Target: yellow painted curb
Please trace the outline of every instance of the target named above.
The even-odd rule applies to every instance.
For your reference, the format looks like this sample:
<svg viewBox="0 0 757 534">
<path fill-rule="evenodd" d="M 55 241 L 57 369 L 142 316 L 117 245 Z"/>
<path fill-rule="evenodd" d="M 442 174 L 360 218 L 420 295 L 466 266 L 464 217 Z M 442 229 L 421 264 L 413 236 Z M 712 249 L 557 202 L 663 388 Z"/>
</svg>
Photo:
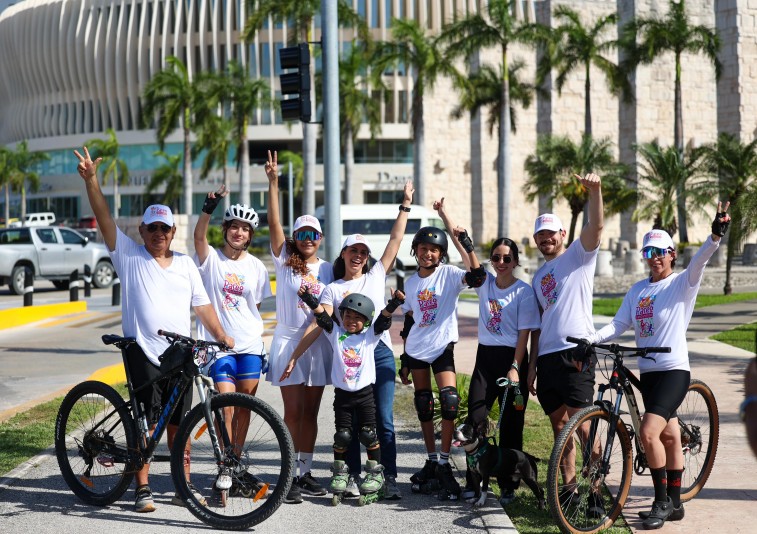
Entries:
<svg viewBox="0 0 757 534">
<path fill-rule="evenodd" d="M 104 382 L 110 385 L 113 385 L 126 382 L 125 370 L 122 362 L 111 366 L 100 369 L 96 371 L 87 378 L 87 380 L 95 380 Z"/>
<path fill-rule="evenodd" d="M 276 290 L 277 284 L 276 280 L 271 280 L 270 283 L 272 294 L 274 297 L 276 294 Z"/>
<path fill-rule="evenodd" d="M 87 305 L 86 301 L 78 301 L 41 305 L 37 305 L 25 307 L 0 310 L 0 330 L 24 325 L 53 317 L 66 315 L 83 312 L 87 311 Z"/>
</svg>

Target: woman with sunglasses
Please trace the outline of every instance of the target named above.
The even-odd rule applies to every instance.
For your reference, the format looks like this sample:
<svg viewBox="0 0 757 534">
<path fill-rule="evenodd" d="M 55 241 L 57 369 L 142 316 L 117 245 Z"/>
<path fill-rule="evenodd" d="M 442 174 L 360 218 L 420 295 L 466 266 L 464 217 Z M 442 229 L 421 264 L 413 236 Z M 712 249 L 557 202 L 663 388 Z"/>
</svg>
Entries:
<svg viewBox="0 0 757 534">
<path fill-rule="evenodd" d="M 280 221 L 277 152 L 269 151 L 265 169 L 269 181 L 268 212 L 271 251 L 276 271 L 276 315 L 277 323 L 270 349 L 270 363 L 266 379 L 280 388 L 284 406 L 284 420 L 291 434 L 297 456 L 299 476 L 295 478 L 285 502 L 293 504 L 302 502 L 302 492 L 312 495 L 326 495 L 326 490 L 312 477 L 311 470 L 314 448 L 318 430 L 317 419 L 324 387 L 330 383 L 332 352 L 326 336 L 319 336 L 299 359 L 296 367 L 288 378 L 280 380 L 292 353 L 314 318 L 312 310 L 300 299 L 298 293 L 302 287 L 319 299 L 325 286 L 333 280 L 333 266 L 317 256 L 323 235 L 318 219 L 311 215 L 303 215 L 295 220 L 291 238 L 286 238 Z"/>
<path fill-rule="evenodd" d="M 645 529 L 659 529 L 667 519 L 673 521 L 684 519 L 684 511 L 680 498 L 680 483 L 684 464 L 679 427 L 676 412 L 686 394 L 690 381 L 690 370 L 686 334 L 707 263 L 718 248 L 720 239 L 725 233 L 730 222 L 728 201 L 723 208 L 719 201 L 716 215 L 711 227 L 711 234 L 692 259 L 688 267 L 679 273 L 674 272 L 676 250 L 670 235 L 663 230 L 653 229 L 644 236 L 641 252 L 650 270 L 650 276 L 633 285 L 626 295 L 613 321 L 588 338 L 588 342 L 601 343 L 614 339 L 630 328 L 634 328 L 636 343 L 639 347 L 671 347 L 671 353 L 657 353 L 654 359 L 638 359 L 641 386 L 640 388 L 645 408 L 640 431 L 654 486 L 654 501 L 650 512 L 640 512 Z"/>
</svg>

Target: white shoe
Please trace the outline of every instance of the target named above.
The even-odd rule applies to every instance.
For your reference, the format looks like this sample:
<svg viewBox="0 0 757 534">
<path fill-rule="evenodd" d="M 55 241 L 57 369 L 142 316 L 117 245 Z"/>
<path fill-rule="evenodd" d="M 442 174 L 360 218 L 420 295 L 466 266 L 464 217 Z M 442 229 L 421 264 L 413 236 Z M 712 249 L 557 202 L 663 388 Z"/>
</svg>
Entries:
<svg viewBox="0 0 757 534">
<path fill-rule="evenodd" d="M 360 485 L 360 475 L 349 475 L 349 476 L 345 492 L 345 496 L 350 497 L 359 497 L 360 495 L 359 485 Z"/>
</svg>

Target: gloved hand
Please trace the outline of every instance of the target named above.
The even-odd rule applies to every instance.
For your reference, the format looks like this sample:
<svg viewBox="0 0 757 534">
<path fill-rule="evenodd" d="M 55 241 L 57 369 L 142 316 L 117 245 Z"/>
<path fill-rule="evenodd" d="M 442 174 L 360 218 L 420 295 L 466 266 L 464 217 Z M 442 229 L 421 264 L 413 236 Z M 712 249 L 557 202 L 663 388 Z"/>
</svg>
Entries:
<svg viewBox="0 0 757 534">
<path fill-rule="evenodd" d="M 726 211 L 718 211 L 715 216 L 714 221 L 713 219 L 711 230 L 713 235 L 723 237 L 727 231 L 730 224 L 731 219 Z M 726 209 L 729 207 L 726 205 Z"/>
<path fill-rule="evenodd" d="M 589 368 L 596 362 L 596 353 L 594 348 L 588 340 L 581 339 L 581 342 L 577 344 L 572 353 L 572 359 L 579 372 Z"/>
</svg>

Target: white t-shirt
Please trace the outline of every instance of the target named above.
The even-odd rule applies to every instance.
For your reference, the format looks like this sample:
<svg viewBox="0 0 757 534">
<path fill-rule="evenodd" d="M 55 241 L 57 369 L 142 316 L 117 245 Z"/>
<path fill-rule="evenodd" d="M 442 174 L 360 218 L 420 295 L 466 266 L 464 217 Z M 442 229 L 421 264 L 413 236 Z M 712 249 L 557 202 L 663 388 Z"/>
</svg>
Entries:
<svg viewBox="0 0 757 534">
<path fill-rule="evenodd" d="M 257 305 L 272 294 L 267 270 L 262 262 L 248 253 L 243 259 L 235 260 L 227 258 L 220 249 L 210 249 L 204 263 L 199 266 L 200 275 L 225 332 L 235 340 L 235 352 L 246 354 L 264 354 L 265 350 L 262 338 L 264 327 Z M 202 339 L 214 339 L 198 320 L 198 337 Z M 195 262 L 199 263 L 199 258 L 195 255 Z"/>
<path fill-rule="evenodd" d="M 611 322 L 587 339 L 592 342 L 599 343 L 613 339 L 633 326 L 635 334 L 636 345 L 640 347 L 670 347 L 672 352 L 650 354 L 656 361 L 639 358 L 638 363 L 640 372 L 676 370 L 690 370 L 686 334 L 706 265 L 712 255 L 719 246 L 719 242 L 714 242 L 710 236 L 692 259 L 687 269 L 680 273 L 674 273 L 659 282 L 653 283 L 647 278 L 634 284 L 624 298 L 620 308 Z"/>
<path fill-rule="evenodd" d="M 339 324 L 335 323 L 331 333 L 324 332 L 332 346 L 333 358 L 331 370 L 331 379 L 334 387 L 348 391 L 357 391 L 376 382 L 376 377 L 374 355 L 375 348 L 380 338 L 374 332 L 373 325 L 358 334 L 348 334 Z"/>
<path fill-rule="evenodd" d="M 466 287 L 463 277 L 466 271 L 452 265 L 442 264 L 429 277 L 421 278 L 416 271 L 405 283 L 406 300 L 402 307 L 403 314 L 412 310 L 414 322 L 405 344 L 405 350 L 408 355 L 418 360 L 431 363 L 440 356 L 449 343 L 458 341 L 457 304 L 460 292 Z"/>
<path fill-rule="evenodd" d="M 311 323 L 313 319 L 313 312 L 299 297 L 298 292 L 300 288 L 304 286 L 308 288 L 310 293 L 319 299 L 326 285 L 333 281 L 333 269 L 331 264 L 319 258 L 316 263 L 307 263 L 308 274 L 304 277 L 294 272 L 286 263 L 289 257 L 285 243 L 279 257 L 272 253 L 276 275 L 276 306 L 277 322 L 289 327 L 298 328 L 305 326 Z"/>
<path fill-rule="evenodd" d="M 563 254 L 547 262 L 538 269 L 532 280 L 532 286 L 542 312 L 538 355 L 540 356 L 572 348 L 576 345 L 566 341 L 567 336 L 586 338 L 594 331 L 592 317 L 592 304 L 594 275 L 599 247 L 592 251 L 585 251 L 580 240 L 576 238 Z"/>
<path fill-rule="evenodd" d="M 159 366 L 159 357 L 169 345 L 166 338 L 157 334 L 158 330 L 172 331 L 187 336 L 191 335 L 190 307 L 211 304 L 193 259 L 181 253 L 173 252 L 171 264 L 164 270 L 147 250 L 117 229 L 116 250 L 108 252 L 120 280 L 123 298 L 122 307 L 122 328 L 125 336 L 136 338 L 138 344 L 152 363 Z"/>
<path fill-rule="evenodd" d="M 518 279 L 511 285 L 503 290 L 496 286 L 496 277 L 491 273 L 487 273 L 487 278 L 484 284 L 475 290 L 479 297 L 478 341 L 480 345 L 516 347 L 518 336 L 520 330 L 531 330 L 540 328 L 540 320 L 538 308 L 532 288 L 525 282 Z"/>
<path fill-rule="evenodd" d="M 320 300 L 320 304 L 331 306 L 336 316 L 341 317 L 338 307 L 346 296 L 353 293 L 360 293 L 370 298 L 374 305 L 374 313 L 373 322 L 377 318 L 381 311 L 386 305 L 386 274 L 382 261 L 377 261 L 370 271 L 357 279 L 346 281 L 342 279 L 335 280 L 326 286 Z M 391 350 L 391 336 L 387 329 L 381 335 L 381 339 Z"/>
</svg>

